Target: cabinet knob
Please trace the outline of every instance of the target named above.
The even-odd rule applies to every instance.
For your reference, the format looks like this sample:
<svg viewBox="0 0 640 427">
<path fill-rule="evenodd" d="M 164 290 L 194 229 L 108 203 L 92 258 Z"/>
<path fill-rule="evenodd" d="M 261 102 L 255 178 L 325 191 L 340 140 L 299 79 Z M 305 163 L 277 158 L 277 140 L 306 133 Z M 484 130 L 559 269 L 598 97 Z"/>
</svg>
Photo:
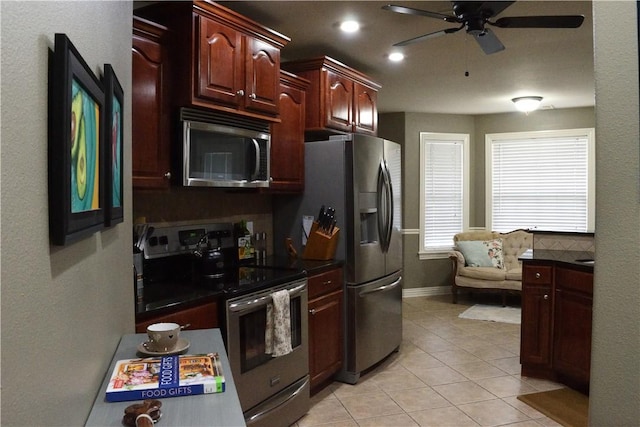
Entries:
<svg viewBox="0 0 640 427">
<path fill-rule="evenodd" d="M 547 294 L 543 295 L 543 299 L 546 300 L 550 299 L 549 298 L 549 296 L 550 295 Z"/>
<path fill-rule="evenodd" d="M 323 281 L 323 285 L 326 285 L 324 286 L 332 284 L 332 280 L 328 280 L 324 282 Z"/>
<path fill-rule="evenodd" d="M 164 175 L 165 178 L 167 179 L 171 179 L 171 172 L 166 172 Z"/>
<path fill-rule="evenodd" d="M 311 309 L 310 311 L 309 309 L 309 313 L 312 315 L 315 315 L 316 310 L 315 309 Z"/>
<path fill-rule="evenodd" d="M 541 278 L 541 275 L 538 271 L 537 273 L 536 271 L 535 276 L 537 279 Z"/>
<path fill-rule="evenodd" d="M 257 99 L 257 97 L 255 93 L 251 93 L 249 96 L 249 98 L 253 100 Z"/>
<path fill-rule="evenodd" d="M 236 93 L 236 95 L 241 97 L 244 96 L 245 93 L 244 90 L 240 89 L 242 90 L 238 90 Z"/>
</svg>

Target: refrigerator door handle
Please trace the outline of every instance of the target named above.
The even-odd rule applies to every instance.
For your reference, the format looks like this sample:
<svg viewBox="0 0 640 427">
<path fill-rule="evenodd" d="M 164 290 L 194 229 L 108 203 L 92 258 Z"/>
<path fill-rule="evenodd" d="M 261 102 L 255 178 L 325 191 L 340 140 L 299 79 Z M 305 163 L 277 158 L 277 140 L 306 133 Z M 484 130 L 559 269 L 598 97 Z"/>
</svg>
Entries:
<svg viewBox="0 0 640 427">
<path fill-rule="evenodd" d="M 399 277 L 399 278 L 390 284 L 377 287 L 373 289 L 363 291 L 359 293 L 360 298 L 361 297 L 374 293 L 386 291 L 390 290 L 396 287 L 401 283 L 403 277 Z"/>
<path fill-rule="evenodd" d="M 391 176 L 386 160 L 384 162 L 385 165 L 386 179 L 387 202 L 386 221 L 387 225 L 386 230 L 385 242 L 386 250 L 390 247 L 393 223 L 393 190 L 391 180 Z"/>
<path fill-rule="evenodd" d="M 378 232 L 380 244 L 383 252 L 386 252 L 386 240 L 387 230 L 386 219 L 387 215 L 386 210 L 386 189 L 386 177 L 384 160 L 381 160 L 379 167 L 377 181 L 377 208 L 378 212 L 377 219 Z"/>
</svg>

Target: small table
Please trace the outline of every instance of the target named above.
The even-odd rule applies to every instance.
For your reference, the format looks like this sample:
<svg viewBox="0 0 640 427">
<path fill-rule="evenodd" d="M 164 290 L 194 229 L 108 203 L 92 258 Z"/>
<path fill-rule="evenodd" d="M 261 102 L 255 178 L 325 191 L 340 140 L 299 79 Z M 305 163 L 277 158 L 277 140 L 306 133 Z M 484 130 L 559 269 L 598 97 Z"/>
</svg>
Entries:
<svg viewBox="0 0 640 427">
<path fill-rule="evenodd" d="M 204 330 L 182 331 L 180 336 L 190 341 L 190 347 L 186 354 L 197 354 L 213 352 L 219 352 L 226 383 L 226 390 L 222 393 L 195 395 L 162 399 L 162 417 L 157 424 L 158 427 L 167 426 L 246 426 L 221 334 L 219 329 L 202 329 Z M 137 345 L 147 340 L 147 334 L 129 334 L 122 337 L 102 384 L 86 423 L 87 426 L 112 426 L 123 427 L 122 420 L 124 413 L 124 409 L 130 405 L 142 401 L 116 402 L 109 402 L 105 401 L 106 389 L 116 361 L 124 359 L 139 357 L 137 353 Z"/>
</svg>

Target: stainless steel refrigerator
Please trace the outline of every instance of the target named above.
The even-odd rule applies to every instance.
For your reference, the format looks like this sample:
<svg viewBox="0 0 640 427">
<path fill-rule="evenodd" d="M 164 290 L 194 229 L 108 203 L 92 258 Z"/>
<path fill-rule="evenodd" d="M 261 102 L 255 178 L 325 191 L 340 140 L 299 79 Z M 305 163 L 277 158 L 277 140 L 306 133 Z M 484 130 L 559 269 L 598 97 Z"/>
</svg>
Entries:
<svg viewBox="0 0 640 427">
<path fill-rule="evenodd" d="M 334 207 L 340 234 L 336 257 L 345 261 L 344 366 L 337 379 L 355 385 L 363 371 L 376 364 L 398 348 L 402 338 L 402 303 L 401 170 L 401 145 L 381 138 L 355 134 L 332 136 L 328 141 L 305 142 L 305 191 L 303 196 L 274 198 L 274 244 L 276 254 L 284 255 L 283 243 L 285 237 L 291 237 L 297 247 L 301 247 L 303 235 L 302 218 L 308 216 L 317 217 L 321 206 Z"/>
</svg>

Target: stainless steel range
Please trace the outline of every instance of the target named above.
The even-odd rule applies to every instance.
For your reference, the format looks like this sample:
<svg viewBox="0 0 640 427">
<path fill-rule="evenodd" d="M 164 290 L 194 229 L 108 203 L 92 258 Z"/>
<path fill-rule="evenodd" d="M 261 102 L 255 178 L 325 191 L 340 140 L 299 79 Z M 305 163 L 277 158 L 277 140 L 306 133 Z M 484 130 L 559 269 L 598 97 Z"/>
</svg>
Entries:
<svg viewBox="0 0 640 427">
<path fill-rule="evenodd" d="M 289 426 L 309 410 L 307 280 L 304 271 L 281 268 L 272 268 L 267 265 L 241 265 L 237 262 L 233 234 L 233 225 L 229 223 L 217 224 L 151 224 L 148 230 L 153 230 L 144 240 L 144 300 L 138 303 L 138 311 L 155 309 L 184 302 L 189 298 L 200 298 L 204 295 L 217 295 L 221 314 L 220 323 L 234 379 L 247 425 L 252 426 Z M 272 302 L 272 293 L 284 290 L 289 291 L 292 352 L 275 358 L 266 353 L 265 339 L 267 308 Z M 193 254 L 200 251 L 207 240 L 214 243 L 206 246 L 211 250 L 222 254 L 221 258 L 216 255 L 218 269 L 212 275 L 210 269 L 202 269 L 202 259 Z"/>
</svg>

